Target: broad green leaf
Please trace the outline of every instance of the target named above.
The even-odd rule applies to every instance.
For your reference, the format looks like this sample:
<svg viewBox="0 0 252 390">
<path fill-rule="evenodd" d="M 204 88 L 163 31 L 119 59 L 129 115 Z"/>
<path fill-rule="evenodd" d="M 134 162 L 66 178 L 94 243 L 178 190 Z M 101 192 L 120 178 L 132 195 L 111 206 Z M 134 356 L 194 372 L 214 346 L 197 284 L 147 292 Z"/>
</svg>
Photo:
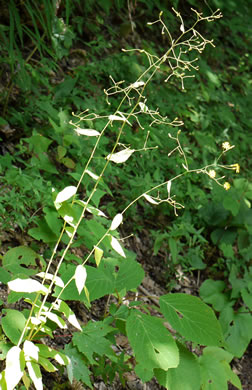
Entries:
<svg viewBox="0 0 252 390">
<path fill-rule="evenodd" d="M 114 162 L 118 164 L 118 163 L 122 163 L 128 160 L 128 159 L 135 151 L 136 150 L 132 149 L 127 148 L 119 152 L 112 154 L 108 155 L 107 158 L 109 160 Z"/>
<path fill-rule="evenodd" d="M 60 160 L 64 157 L 67 152 L 67 149 L 64 147 L 60 145 L 58 145 L 57 150 L 57 152 L 59 160 Z"/>
<path fill-rule="evenodd" d="M 143 194 L 143 196 L 149 203 L 157 205 L 159 203 L 155 201 L 152 197 L 147 194 Z"/>
<path fill-rule="evenodd" d="M 204 303 L 197 297 L 179 293 L 175 293 L 173 294 L 168 294 L 160 297 L 160 307 L 163 314 L 172 327 L 182 335 L 186 340 L 195 342 L 204 345 L 213 345 L 218 346 L 223 343 L 223 337 L 220 325 L 212 309 Z"/>
<path fill-rule="evenodd" d="M 149 368 L 146 367 L 142 362 L 136 364 L 134 369 L 135 373 L 143 382 L 147 382 L 150 381 L 153 377 L 153 370 Z"/>
<path fill-rule="evenodd" d="M 241 358 L 245 352 L 252 338 L 252 315 L 248 313 L 243 314 L 244 308 L 241 308 L 238 312 L 234 314 L 233 319 L 233 324 L 229 328 L 227 337 L 225 341 L 228 349 L 232 354 L 239 358 Z"/>
<path fill-rule="evenodd" d="M 45 207 L 43 208 L 43 212 L 45 215 L 45 220 L 49 228 L 54 234 L 59 235 L 62 228 L 62 223 L 61 219 L 59 219 L 58 211 L 51 207 Z"/>
<path fill-rule="evenodd" d="M 78 128 L 74 129 L 77 134 L 82 135 L 83 135 L 91 137 L 95 136 L 99 136 L 101 134 L 97 131 L 92 129 L 85 129 Z"/>
<path fill-rule="evenodd" d="M 188 350 L 181 344 L 177 343 L 179 350 L 179 365 L 175 368 L 171 368 L 166 371 L 157 368 L 154 372 L 157 379 L 159 383 L 167 389 L 176 390 L 200 390 L 201 381 L 200 380 L 200 367 L 195 355 Z"/>
<path fill-rule="evenodd" d="M 250 293 L 248 289 L 244 287 L 243 289 L 242 287 L 241 294 L 242 298 L 246 306 L 248 307 L 251 312 L 252 310 L 252 293 L 251 295 L 252 290 Z"/>
<path fill-rule="evenodd" d="M 74 276 L 77 289 L 79 293 L 80 295 L 84 287 L 86 280 L 87 275 L 86 268 L 82 265 L 81 264 L 76 267 L 75 276 Z"/>
<path fill-rule="evenodd" d="M 117 214 L 114 218 L 111 224 L 110 230 L 116 230 L 118 226 L 122 223 L 123 219 L 123 215 L 121 214 Z"/>
<path fill-rule="evenodd" d="M 103 250 L 96 246 L 93 248 L 95 249 L 94 252 L 95 261 L 97 266 L 98 267 L 102 258 L 103 254 Z"/>
<path fill-rule="evenodd" d="M 61 163 L 63 163 L 66 167 L 71 169 L 75 168 L 76 164 L 71 158 L 67 157 L 63 157 L 61 161 Z"/>
<path fill-rule="evenodd" d="M 2 317 L 1 323 L 3 330 L 5 334 L 10 340 L 13 344 L 17 344 L 25 326 L 26 319 L 22 313 L 16 310 L 8 309 L 7 309 L 3 311 L 6 313 L 6 316 Z"/>
<path fill-rule="evenodd" d="M 222 310 L 219 316 L 219 321 L 221 325 L 224 336 L 224 338 L 225 338 L 229 331 L 230 325 L 231 323 L 234 319 L 234 315 L 235 315 L 233 307 L 234 303 L 234 301 L 230 301 Z"/>
<path fill-rule="evenodd" d="M 47 223 L 44 219 L 43 219 L 36 221 L 36 224 L 39 226 L 28 230 L 29 235 L 39 241 L 40 240 L 41 240 L 46 243 L 52 243 L 57 241 L 58 237 L 55 233 L 55 231 L 52 231 L 49 227 Z M 59 205 L 58 205 L 59 207 L 61 206 Z"/>
<path fill-rule="evenodd" d="M 228 381 L 230 381 L 238 387 L 238 389 L 242 389 L 240 382 L 238 378 L 232 371 L 229 364 L 233 357 L 234 356 L 218 347 L 206 347 L 203 352 L 203 355 L 199 357 L 200 368 L 201 372 L 201 376 L 202 390 L 228 390 Z"/>
<path fill-rule="evenodd" d="M 71 383 L 72 383 L 73 379 L 78 380 L 76 381 L 81 381 L 91 388 L 92 388 L 92 385 L 90 379 L 91 372 L 89 370 L 83 358 L 83 354 L 78 351 L 76 347 L 74 347 L 71 342 L 65 346 L 64 350 L 68 357 L 70 358 L 71 362 L 67 367 L 68 376 Z"/>
<path fill-rule="evenodd" d="M 2 267 L 0 267 L 0 282 L 1 282 L 5 284 L 9 283 L 7 282 L 10 281 L 12 277 L 11 275 L 7 270 Z"/>
<path fill-rule="evenodd" d="M 27 361 L 30 361 L 31 358 L 37 361 L 38 361 L 38 356 L 39 350 L 37 346 L 32 342 L 27 340 L 25 340 L 23 348 L 24 353 L 26 362 Z"/>
<path fill-rule="evenodd" d="M 26 363 L 28 370 L 29 375 L 36 389 L 37 390 L 43 390 L 42 375 L 40 369 L 39 364 L 36 363 L 31 361 Z"/>
<path fill-rule="evenodd" d="M 114 250 L 123 257 L 126 257 L 124 252 L 118 240 L 113 236 L 111 236 L 111 245 Z"/>
<path fill-rule="evenodd" d="M 114 293 L 115 283 L 115 278 L 110 269 L 105 267 L 101 262 L 99 268 L 88 266 L 85 267 L 87 272 L 87 279 L 86 284 L 83 289 L 86 287 L 89 292 L 89 297 L 91 302 L 94 300 L 104 296 L 105 295 Z M 79 296 L 74 279 L 64 290 L 61 296 L 61 300 L 77 300 L 87 302 L 86 294 L 83 290 Z M 62 280 L 66 283 L 75 273 L 75 266 L 69 265 L 66 270 L 61 276 Z M 56 287 L 54 296 L 57 296 L 57 293 L 62 290 Z"/>
<path fill-rule="evenodd" d="M 7 389 L 10 390 L 14 389 L 21 379 L 23 375 L 25 364 L 23 353 L 19 347 L 15 346 L 8 351 L 6 358 L 5 379 L 7 385 Z"/>
<path fill-rule="evenodd" d="M 65 201 L 69 199 L 76 194 L 77 187 L 73 186 L 67 186 L 69 187 L 65 187 L 61 192 L 59 192 L 56 198 L 54 203 L 57 204 L 63 203 Z"/>
<path fill-rule="evenodd" d="M 91 364 L 96 364 L 93 354 L 97 354 L 101 356 L 105 355 L 109 357 L 113 360 L 115 355 L 111 347 L 111 342 L 105 336 L 109 333 L 113 332 L 115 328 L 105 325 L 100 321 L 94 323 L 90 322 L 83 328 L 82 332 L 74 333 L 73 338 L 73 343 L 81 353 L 85 355 Z"/>
<path fill-rule="evenodd" d="M 18 278 L 9 282 L 8 281 L 8 286 L 10 289 L 11 290 L 17 292 L 25 292 L 30 293 L 37 292 L 42 294 L 46 294 L 48 291 L 48 289 L 39 282 L 35 280 L 31 279 L 22 279 Z"/>
<path fill-rule="evenodd" d="M 122 260 L 121 262 L 120 260 L 119 270 L 116 277 L 116 290 L 120 292 L 122 289 L 126 289 L 126 291 L 138 287 L 141 283 L 144 277 L 144 271 L 141 266 L 138 262 L 132 259 L 128 258 L 127 261 Z"/>
<path fill-rule="evenodd" d="M 106 267 L 105 267 L 102 262 L 98 268 L 92 267 L 86 267 L 87 269 L 87 279 L 86 286 L 88 290 L 90 299 L 90 301 L 92 301 L 101 297 L 105 295 L 113 293 L 115 288 L 115 278 L 110 269 Z"/>
<path fill-rule="evenodd" d="M 126 325 L 127 335 L 136 357 L 137 362 L 148 370 L 152 370 L 155 368 L 159 368 L 166 370 L 173 367 L 177 367 L 179 363 L 179 355 L 177 345 L 167 329 L 163 326 L 163 321 L 159 318 L 144 314 L 138 311 L 133 310 L 127 320 Z"/>
<path fill-rule="evenodd" d="M 6 342 L 3 337 L 1 338 L 4 340 L 0 341 L 0 358 L 2 361 L 6 359 L 6 356 L 8 352 L 13 346 L 13 344 L 9 342 Z"/>
<path fill-rule="evenodd" d="M 240 209 L 241 204 L 239 200 L 240 199 L 234 199 L 236 198 L 229 196 L 231 195 L 225 195 L 225 196 L 222 203 L 225 209 L 231 211 L 231 212 L 233 216 L 237 216 L 238 213 Z"/>
<path fill-rule="evenodd" d="M 27 140 L 30 146 L 34 151 L 35 153 L 39 155 L 43 153 L 47 152 L 48 148 L 53 141 L 52 140 L 45 137 L 40 134 L 35 134 L 28 138 L 27 139 Z"/>
<path fill-rule="evenodd" d="M 212 304 L 215 310 L 220 311 L 222 310 L 228 301 L 228 297 L 222 291 L 226 288 L 226 284 L 222 281 L 215 281 L 211 279 L 206 279 L 202 284 L 200 288 L 200 297 L 207 303 Z"/>
<path fill-rule="evenodd" d="M 57 276 L 54 276 L 53 274 L 42 272 L 41 272 L 36 275 L 36 276 L 40 276 L 38 277 L 45 278 L 47 280 L 53 280 L 54 278 L 54 283 L 55 285 L 63 288 L 64 286 L 64 284 L 61 278 Z"/>
<path fill-rule="evenodd" d="M 43 266 L 45 262 L 42 257 L 29 247 L 24 246 L 21 246 L 10 249 L 3 257 L 3 263 L 2 265 L 3 269 L 9 272 L 14 275 L 23 274 L 28 276 L 33 275 L 40 271 Z M 7 280 L 7 273 L 5 276 L 5 282 L 11 280 L 11 275 L 9 276 L 9 280 Z"/>
</svg>

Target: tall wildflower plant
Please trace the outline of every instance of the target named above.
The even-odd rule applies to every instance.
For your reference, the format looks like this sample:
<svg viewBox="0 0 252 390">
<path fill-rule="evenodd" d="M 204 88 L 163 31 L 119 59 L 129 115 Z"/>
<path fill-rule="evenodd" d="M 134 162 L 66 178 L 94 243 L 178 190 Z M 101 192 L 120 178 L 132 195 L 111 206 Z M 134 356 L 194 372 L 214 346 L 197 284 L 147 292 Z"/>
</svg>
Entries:
<svg viewBox="0 0 252 390">
<path fill-rule="evenodd" d="M 209 381 L 223 384 L 223 389 L 227 387 L 227 382 L 231 381 L 237 388 L 241 388 L 239 380 L 229 366 L 233 356 L 226 350 L 221 327 L 212 309 L 196 297 L 185 294 L 168 294 L 160 297 L 159 302 L 161 318 L 152 316 L 145 304 L 134 300 L 125 304 L 124 297 L 127 291 L 137 289 L 145 275 L 141 266 L 129 256 L 117 231 L 126 216 L 128 209 L 141 198 L 154 205 L 166 203 L 173 208 L 176 215 L 178 210 L 184 207 L 173 192 L 173 182 L 189 174 L 205 174 L 228 191 L 230 185 L 219 172 L 229 168 L 239 173 L 239 164 L 225 165 L 221 163 L 221 157 L 233 147 L 227 142 L 223 143 L 220 155 L 209 165 L 195 169 L 190 168 L 180 138 L 183 122 L 177 118 L 171 120 L 161 114 L 157 108 L 150 108 L 146 96 L 146 91 L 156 74 L 170 68 L 163 81 L 167 82 L 173 77 L 180 78 L 182 89 L 187 78 L 194 77 L 193 72 L 197 71 L 197 56 L 209 45 L 214 46 L 212 41 L 203 37 L 197 29 L 198 23 L 214 21 L 222 16 L 219 10 L 206 18 L 194 9 L 195 23 L 187 29 L 179 12 L 173 10 L 180 23 L 180 32 L 177 38 L 173 38 L 160 13 L 159 18 L 149 25 L 159 24 L 163 35 L 168 38 L 169 46 L 160 57 L 140 49 L 127 50 L 146 56 L 149 66 L 134 83 L 125 86 L 123 81 L 116 81 L 111 77 L 112 86 L 105 91 L 108 107 L 114 95 L 122 95 L 120 103 L 115 111 L 102 116 L 87 110 L 79 114 L 73 114 L 72 128 L 80 137 L 94 137 L 96 141 L 77 186 L 69 186 L 59 191 L 53 190 L 53 201 L 59 215 L 64 221 L 62 230 L 48 262 L 28 247 L 11 248 L 3 258 L 4 275 L 2 279 L 8 286 L 10 303 L 22 298 L 24 310 L 4 309 L 2 321 L 3 334 L 1 344 L 6 365 L 0 376 L 1 389 L 13 389 L 21 383 L 28 389 L 32 382 L 37 390 L 44 388 L 41 367 L 49 373 L 58 370 L 60 366 L 66 367 L 70 383 L 77 379 L 91 387 L 89 367 L 98 365 L 102 356 L 116 365 L 117 371 L 128 358 L 121 350 L 116 354 L 112 348 L 114 334 L 122 333 L 127 335 L 135 360 L 130 366 L 143 381 L 149 381 L 154 375 L 162 386 L 173 389 L 184 388 L 195 390 L 208 387 Z M 153 126 L 167 125 L 169 137 L 177 144 L 169 154 L 178 153 L 181 157 L 181 173 L 151 188 L 132 200 L 108 222 L 110 217 L 91 203 L 98 188 L 106 178 L 106 170 L 109 164 L 123 164 L 134 154 L 148 150 L 148 138 Z M 105 320 L 82 324 L 66 301 L 74 300 L 79 301 L 90 307 L 93 300 L 108 295 L 113 297 L 113 303 L 106 311 Z M 69 261 L 69 252 L 76 239 L 79 227 L 84 221 L 91 232 L 94 219 L 102 228 L 94 235 L 99 237 L 94 244 L 90 233 L 92 248 L 84 259 Z M 130 127 L 136 121 L 143 132 L 142 117 L 150 122 L 139 150 L 122 141 L 125 125 Z M 109 154 L 101 157 L 105 163 L 98 174 L 93 170 L 101 139 L 119 124 L 114 143 Z M 67 329 L 74 330 L 70 344 L 66 345 L 64 351 L 51 348 L 44 340 L 52 338 L 56 329 Z M 85 174 L 92 178 L 94 185 L 85 198 L 79 190 Z M 190 342 L 204 347 L 202 355 L 194 353 L 188 347 Z M 99 126 L 89 127 L 90 121 L 94 124 L 100 121 L 105 124 L 102 130 L 98 131 Z M 166 191 L 165 198 L 159 195 L 162 189 Z M 215 369 L 218 375 L 212 374 Z"/>
</svg>

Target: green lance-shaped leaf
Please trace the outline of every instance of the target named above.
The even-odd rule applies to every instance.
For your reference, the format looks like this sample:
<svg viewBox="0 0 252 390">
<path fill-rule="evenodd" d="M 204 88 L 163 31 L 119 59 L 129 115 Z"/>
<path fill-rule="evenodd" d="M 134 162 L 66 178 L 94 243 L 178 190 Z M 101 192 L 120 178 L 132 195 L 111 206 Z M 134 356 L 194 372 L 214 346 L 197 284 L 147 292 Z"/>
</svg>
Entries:
<svg viewBox="0 0 252 390">
<path fill-rule="evenodd" d="M 58 212 L 59 214 L 64 220 L 67 223 L 72 227 L 76 227 L 78 221 L 78 217 L 76 214 L 76 212 L 72 206 L 72 205 L 65 203 L 63 203 L 59 209 L 58 207 Z"/>
<path fill-rule="evenodd" d="M 143 194 L 143 196 L 149 203 L 157 205 L 159 203 L 155 201 L 152 197 L 147 194 Z"/>
<path fill-rule="evenodd" d="M 48 318 L 55 323 L 62 329 L 66 329 L 67 327 L 65 322 L 61 317 L 54 313 L 50 312 L 42 312 L 41 315 L 40 319 L 43 319 Z"/>
<path fill-rule="evenodd" d="M 75 129 L 74 129 L 78 135 L 84 135 L 89 137 L 98 136 L 101 134 L 97 131 L 93 129 L 85 129 L 77 128 Z"/>
<path fill-rule="evenodd" d="M 118 164 L 118 163 L 122 163 L 127 161 L 130 156 L 136 151 L 133 149 L 132 149 L 127 148 L 119 152 L 112 154 L 108 155 L 107 158 L 108 159 Z"/>
<path fill-rule="evenodd" d="M 85 170 L 85 174 L 86 173 L 95 180 L 98 180 L 99 178 L 99 176 L 98 176 L 89 170 Z"/>
<path fill-rule="evenodd" d="M 84 287 L 86 280 L 87 274 L 86 269 L 83 265 L 79 265 L 76 267 L 75 276 L 74 274 L 75 282 L 76 286 L 79 293 L 80 295 Z"/>
<path fill-rule="evenodd" d="M 103 250 L 96 246 L 94 248 L 94 254 L 95 260 L 97 267 L 98 267 L 102 258 L 103 254 Z"/>
<path fill-rule="evenodd" d="M 123 220 L 123 215 L 119 213 L 119 214 L 116 215 L 113 220 L 111 224 L 110 230 L 116 230 L 122 222 Z"/>
<path fill-rule="evenodd" d="M 170 199 L 171 185 L 172 183 L 170 179 L 167 183 L 167 190 L 168 196 Z"/>
<path fill-rule="evenodd" d="M 41 278 L 45 278 L 47 280 L 53 280 L 54 278 L 54 283 L 55 285 L 63 288 L 64 287 L 64 283 L 60 277 L 58 276 L 54 276 L 53 274 L 42 272 L 39 273 L 35 275 Z"/>
<path fill-rule="evenodd" d="M 197 297 L 179 293 L 169 294 L 160 297 L 160 307 L 163 314 L 172 327 L 177 331 L 187 340 L 204 345 L 211 345 L 220 346 L 223 341 L 223 337 L 220 325 L 212 309 Z"/>
<path fill-rule="evenodd" d="M 65 187 L 61 192 L 59 192 L 56 198 L 54 203 L 57 204 L 63 203 L 65 201 L 69 199 L 76 194 L 77 187 L 73 186 L 67 186 L 69 187 Z"/>
<path fill-rule="evenodd" d="M 150 111 L 149 110 L 146 104 L 142 102 L 139 102 L 139 104 L 141 111 L 146 113 L 146 112 Z"/>
<path fill-rule="evenodd" d="M 125 117 L 122 113 L 121 114 L 120 112 L 121 116 L 115 115 L 110 115 L 109 118 L 110 121 L 123 121 L 129 124 L 130 125 L 131 125 L 130 123 Z"/>
<path fill-rule="evenodd" d="M 38 347 L 39 351 L 39 360 L 41 357 L 45 359 L 50 358 L 56 360 L 60 365 L 64 365 L 66 366 L 70 363 L 70 359 L 63 353 L 55 350 L 51 348 L 46 345 L 40 344 L 35 345 Z"/>
<path fill-rule="evenodd" d="M 25 361 L 23 352 L 19 347 L 15 346 L 8 351 L 6 358 L 5 379 L 7 386 L 7 390 L 13 390 L 22 378 L 25 366 Z"/>
<path fill-rule="evenodd" d="M 51 361 L 45 358 L 40 356 L 38 360 L 39 365 L 40 365 L 48 372 L 53 372 L 57 371 L 57 368 L 50 362 Z"/>
<path fill-rule="evenodd" d="M 87 206 L 87 202 L 81 200 L 77 200 L 74 202 L 82 206 L 83 207 L 84 207 L 88 206 L 87 207 L 86 210 L 90 213 L 94 215 L 101 216 L 107 218 L 107 216 L 100 210 L 94 207 L 89 205 Z"/>
<path fill-rule="evenodd" d="M 28 362 L 27 361 L 27 366 L 29 374 L 29 375 L 36 389 L 37 390 L 43 390 L 42 375 L 40 369 L 39 364 L 36 363 L 32 361 Z"/>
<path fill-rule="evenodd" d="M 11 290 L 17 292 L 23 292 L 30 293 L 37 292 L 42 294 L 46 294 L 48 291 L 48 289 L 39 282 L 35 280 L 31 279 L 22 279 L 18 278 L 9 282 L 8 281 L 8 286 L 10 289 Z"/>
<path fill-rule="evenodd" d="M 56 305 L 54 305 L 53 309 L 63 313 L 69 322 L 79 330 L 81 330 L 81 327 L 74 313 L 66 303 L 66 302 L 59 300 L 58 300 Z"/>
<path fill-rule="evenodd" d="M 70 226 L 66 226 L 65 231 L 69 238 L 72 238 L 74 231 L 74 227 Z"/>
<path fill-rule="evenodd" d="M 159 368 L 166 370 L 173 367 L 177 367 L 179 363 L 179 355 L 177 346 L 175 342 L 167 329 L 165 328 L 161 319 L 144 314 L 136 310 L 133 310 L 128 318 L 126 325 L 127 335 L 136 357 L 137 362 L 147 370 L 152 372 L 154 368 Z"/>
<path fill-rule="evenodd" d="M 111 236 L 111 245 L 114 250 L 123 257 L 126 257 L 122 247 L 121 246 L 118 240 L 113 236 Z"/>
</svg>

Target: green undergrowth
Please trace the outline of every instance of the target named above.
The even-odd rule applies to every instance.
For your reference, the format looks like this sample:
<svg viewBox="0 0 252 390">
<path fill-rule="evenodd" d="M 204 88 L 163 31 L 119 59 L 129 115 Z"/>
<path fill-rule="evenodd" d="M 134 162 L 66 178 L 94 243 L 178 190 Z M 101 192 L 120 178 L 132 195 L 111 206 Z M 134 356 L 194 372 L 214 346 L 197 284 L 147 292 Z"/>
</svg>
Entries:
<svg viewBox="0 0 252 390">
<path fill-rule="evenodd" d="M 21 381 L 27 390 L 32 381 L 37 390 L 43 387 L 41 369 L 52 373 L 57 370 L 73 380 L 92 388 L 92 378 L 102 377 L 107 384 L 117 377 L 125 384 L 125 373 L 134 370 L 144 383 L 154 377 L 167 389 L 227 389 L 228 381 L 241 390 L 240 381 L 230 367 L 233 358 L 243 356 L 251 339 L 252 281 L 251 254 L 252 247 L 251 174 L 251 93 L 249 39 L 249 4 L 219 1 L 199 5 L 197 1 L 173 1 L 168 11 L 162 1 L 140 1 L 137 8 L 132 1 L 87 1 L 84 8 L 81 1 L 66 1 L 57 8 L 56 1 L 43 0 L 41 8 L 32 0 L 22 3 L 12 0 L 6 10 L 8 17 L 0 26 L 2 56 L 1 61 L 3 93 L 1 99 L 0 136 L 0 211 L 1 241 L 10 248 L 2 257 L 0 280 L 10 288 L 7 300 L 2 302 L 1 359 L 5 368 L 0 379 L 2 388 L 12 389 Z M 150 307 L 137 298 L 137 288 L 143 280 L 144 272 L 133 252 L 127 249 L 127 236 L 133 233 L 140 237 L 147 225 L 152 254 L 162 259 L 167 294 L 159 298 L 158 317 L 151 315 Z M 171 46 L 170 34 L 176 40 L 191 26 L 196 16 L 190 6 L 207 16 L 219 6 L 225 16 L 214 23 L 199 23 L 199 38 L 213 39 L 216 47 L 206 46 L 203 54 L 189 50 L 186 59 L 192 62 L 197 56 L 199 69 L 182 64 L 180 68 L 172 68 L 180 54 L 175 47 L 170 61 L 160 61 L 158 68 L 152 65 Z M 202 279 L 199 298 L 175 292 L 178 270 L 188 277 Z M 106 299 L 104 313 L 96 321 L 80 322 L 74 312 L 74 302 L 84 305 L 91 313 L 97 299 Z M 75 328 L 70 342 L 58 351 L 40 342 L 45 337 L 53 338 L 55 329 L 65 330 L 68 322 Z M 170 31 L 162 36 L 157 24 L 145 26 L 164 8 L 162 19 Z M 133 357 L 116 342 L 121 335 L 127 337 L 133 352 Z M 24 235 L 24 241 L 17 247 L 11 243 L 16 233 Z M 12 383 L 10 370 L 18 372 Z M 139 51 L 120 52 L 137 46 Z M 122 98 L 133 104 L 121 106 Z M 171 6 L 180 11 L 182 15 L 171 12 Z M 13 304 L 22 304 L 19 312 Z"/>
</svg>

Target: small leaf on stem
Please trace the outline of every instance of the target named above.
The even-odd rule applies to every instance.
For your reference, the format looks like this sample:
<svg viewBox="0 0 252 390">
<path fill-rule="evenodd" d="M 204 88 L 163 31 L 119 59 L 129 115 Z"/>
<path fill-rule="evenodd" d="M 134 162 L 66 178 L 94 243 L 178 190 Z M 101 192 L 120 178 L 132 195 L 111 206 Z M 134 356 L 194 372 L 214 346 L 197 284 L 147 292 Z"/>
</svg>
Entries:
<svg viewBox="0 0 252 390">
<path fill-rule="evenodd" d="M 77 289 L 79 293 L 80 295 L 84 287 L 87 275 L 86 270 L 84 266 L 80 264 L 76 267 L 75 276 L 75 282 Z"/>
</svg>

